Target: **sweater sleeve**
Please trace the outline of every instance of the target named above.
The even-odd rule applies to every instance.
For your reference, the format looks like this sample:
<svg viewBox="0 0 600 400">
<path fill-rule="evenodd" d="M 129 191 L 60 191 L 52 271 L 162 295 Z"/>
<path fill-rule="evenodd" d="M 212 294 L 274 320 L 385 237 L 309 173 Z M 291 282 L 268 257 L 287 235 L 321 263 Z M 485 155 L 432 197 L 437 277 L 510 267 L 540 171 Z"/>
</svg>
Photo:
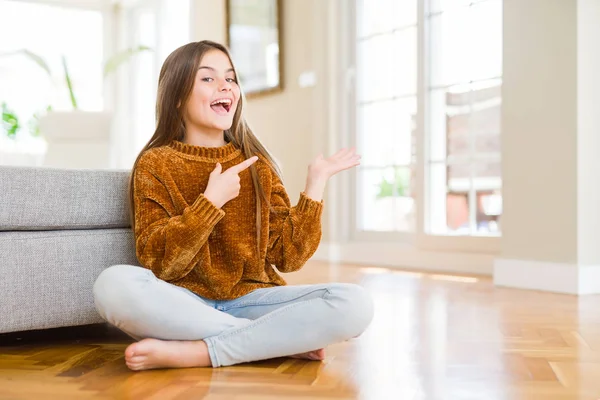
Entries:
<svg viewBox="0 0 600 400">
<path fill-rule="evenodd" d="M 291 207 L 289 198 L 281 181 L 275 176 L 270 198 L 271 209 L 269 220 L 269 238 L 267 252 L 267 262 L 276 266 L 280 272 L 291 272 L 299 270 L 315 252 L 321 239 L 321 216 L 323 201 L 319 202 L 307 197 L 305 193 L 300 193 L 300 198 L 296 206 Z"/>
<path fill-rule="evenodd" d="M 207 242 L 209 236 L 215 226 L 223 217 L 225 213 L 200 194 L 193 204 L 184 209 L 181 215 L 174 215 L 174 208 L 169 193 L 166 188 L 154 174 L 148 170 L 138 166 L 135 172 L 134 179 L 135 241 L 137 258 L 144 267 L 151 269 L 158 278 L 167 281 L 172 281 L 185 277 L 195 266 L 194 260 L 201 249 Z"/>
</svg>

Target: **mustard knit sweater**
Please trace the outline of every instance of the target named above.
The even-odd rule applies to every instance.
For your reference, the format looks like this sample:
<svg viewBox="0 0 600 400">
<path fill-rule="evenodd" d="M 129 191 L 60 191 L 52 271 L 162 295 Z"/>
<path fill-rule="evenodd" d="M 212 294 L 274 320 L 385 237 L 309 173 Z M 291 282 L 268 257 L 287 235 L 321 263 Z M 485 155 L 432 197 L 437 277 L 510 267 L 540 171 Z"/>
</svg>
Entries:
<svg viewBox="0 0 600 400">
<path fill-rule="evenodd" d="M 203 193 L 207 185 L 210 174 L 219 161 L 224 170 L 245 160 L 241 151 L 231 143 L 215 148 L 199 147 L 174 140 L 168 145 L 150 149 L 142 155 L 134 172 L 134 198 L 136 255 L 141 265 L 151 270 L 160 279 L 188 289 L 201 296 L 217 300 L 224 300 L 238 298 L 256 289 L 287 284 L 272 265 L 282 272 L 292 272 L 300 269 L 316 250 L 321 237 L 322 202 L 314 201 L 301 192 L 298 204 L 293 207 L 281 182 L 261 157 L 255 164 L 260 180 L 272 207 L 271 211 L 264 201 L 261 206 L 260 247 L 257 246 L 256 201 L 250 170 L 246 169 L 239 174 L 241 187 L 238 197 L 228 202 L 220 209 L 204 197 Z"/>
</svg>

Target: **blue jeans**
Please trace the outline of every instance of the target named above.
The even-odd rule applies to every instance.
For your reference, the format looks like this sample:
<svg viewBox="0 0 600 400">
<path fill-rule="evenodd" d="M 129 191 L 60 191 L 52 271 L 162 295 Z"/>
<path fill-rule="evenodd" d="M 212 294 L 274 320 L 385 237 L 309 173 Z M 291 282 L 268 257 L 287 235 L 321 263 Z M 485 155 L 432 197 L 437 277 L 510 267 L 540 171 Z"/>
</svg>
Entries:
<svg viewBox="0 0 600 400">
<path fill-rule="evenodd" d="M 148 269 L 129 265 L 115 265 L 104 270 L 96 280 L 94 287 L 95 306 L 105 320 L 136 339 L 149 338 L 190 341 L 204 340 L 208 347 L 212 367 L 226 366 L 240 363 L 291 355 L 319 349 L 360 335 L 369 325 L 373 316 L 373 304 L 370 295 L 359 285 L 340 283 L 331 283 L 311 285 L 287 286 L 258 289 L 235 300 L 219 301 L 203 298 L 186 289 L 160 280 Z"/>
</svg>

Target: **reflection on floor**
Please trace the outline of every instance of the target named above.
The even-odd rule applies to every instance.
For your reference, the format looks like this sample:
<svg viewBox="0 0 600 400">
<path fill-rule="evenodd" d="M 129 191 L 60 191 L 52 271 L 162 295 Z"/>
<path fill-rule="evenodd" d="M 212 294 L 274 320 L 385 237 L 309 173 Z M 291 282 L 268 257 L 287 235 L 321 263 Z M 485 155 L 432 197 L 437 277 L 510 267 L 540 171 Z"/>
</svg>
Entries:
<svg viewBox="0 0 600 400">
<path fill-rule="evenodd" d="M 159 370 L 133 373 L 123 364 L 123 350 L 131 340 L 114 330 L 103 326 L 0 336 L 0 398 L 21 399 L 55 398 L 60 399 L 201 399 L 431 399 L 545 399 L 600 399 L 600 296 L 581 297 L 497 288 L 485 277 L 434 274 L 368 267 L 310 262 L 301 272 L 285 275 L 290 284 L 336 281 L 356 282 L 366 287 L 375 298 L 376 314 L 372 324 L 362 337 L 329 347 L 323 363 L 291 359 L 278 359 L 218 369 Z"/>
</svg>

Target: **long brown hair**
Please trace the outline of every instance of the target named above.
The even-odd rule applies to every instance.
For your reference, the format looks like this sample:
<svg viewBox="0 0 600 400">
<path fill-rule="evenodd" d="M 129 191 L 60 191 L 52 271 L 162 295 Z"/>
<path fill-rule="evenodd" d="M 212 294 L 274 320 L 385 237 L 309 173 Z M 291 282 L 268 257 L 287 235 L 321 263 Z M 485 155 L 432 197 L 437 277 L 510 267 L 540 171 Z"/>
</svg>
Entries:
<svg viewBox="0 0 600 400">
<path fill-rule="evenodd" d="M 131 227 L 135 230 L 134 176 L 137 165 L 142 155 L 149 149 L 166 145 L 175 140 L 183 141 L 185 132 L 183 114 L 194 85 L 197 70 L 204 55 L 211 50 L 218 50 L 226 54 L 230 61 L 237 77 L 237 73 L 229 52 L 225 46 L 215 42 L 205 40 L 187 44 L 178 48 L 169 55 L 163 64 L 159 75 L 158 90 L 156 104 L 156 128 L 154 134 L 138 155 L 133 165 L 129 181 L 129 196 Z M 243 91 L 240 97 L 231 128 L 224 132 L 226 140 L 233 143 L 244 155 L 246 159 L 256 155 L 261 155 L 266 158 L 272 171 L 281 179 L 281 172 L 275 160 L 254 134 L 243 117 Z M 262 201 L 269 203 L 264 190 L 258 178 L 257 168 L 253 164 L 250 168 L 256 199 L 257 209 L 257 238 L 260 243 L 261 207 Z"/>
</svg>

